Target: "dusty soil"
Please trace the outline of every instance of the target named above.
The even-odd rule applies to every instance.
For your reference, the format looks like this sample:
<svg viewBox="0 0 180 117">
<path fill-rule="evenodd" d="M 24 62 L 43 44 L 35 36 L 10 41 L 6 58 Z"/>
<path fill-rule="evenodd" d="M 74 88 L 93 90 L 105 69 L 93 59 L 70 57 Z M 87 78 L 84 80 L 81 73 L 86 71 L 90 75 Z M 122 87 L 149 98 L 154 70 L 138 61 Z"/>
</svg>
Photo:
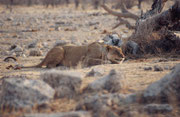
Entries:
<svg viewBox="0 0 180 117">
<path fill-rule="evenodd" d="M 13 45 L 18 45 L 23 48 L 23 56 L 18 57 L 18 63 L 26 66 L 31 65 L 35 65 L 39 63 L 44 57 L 49 50 L 54 46 L 56 42 L 60 40 L 64 40 L 69 43 L 73 43 L 78 45 L 85 44 L 92 42 L 97 41 L 105 37 L 106 33 L 103 32 L 116 32 L 124 38 L 129 37 L 134 30 L 128 30 L 125 26 L 121 26 L 114 30 L 111 29 L 117 22 L 115 17 L 109 15 L 102 9 L 96 10 L 88 9 L 84 10 L 80 9 L 76 10 L 72 6 L 68 7 L 63 6 L 56 8 L 45 8 L 41 6 L 26 7 L 18 6 L 14 7 L 12 12 L 10 12 L 2 6 L 0 6 L 0 78 L 5 76 L 22 75 L 35 79 L 39 78 L 41 72 L 48 70 L 48 69 L 43 68 L 15 70 L 7 70 L 6 67 L 10 65 L 15 65 L 15 62 L 4 62 L 3 59 L 7 56 L 15 54 L 8 49 Z M 92 68 L 97 67 L 104 70 L 104 75 L 108 74 L 111 69 L 115 69 L 117 72 L 120 71 L 124 74 L 125 78 L 124 83 L 125 87 L 123 92 L 120 92 L 126 94 L 131 93 L 145 89 L 151 83 L 160 79 L 166 74 L 170 72 L 172 67 L 180 62 L 180 58 L 177 56 L 173 56 L 170 54 L 164 56 L 160 55 L 155 57 L 151 56 L 150 58 L 144 58 L 136 60 L 128 60 L 121 64 L 113 64 L 100 65 L 89 68 L 84 68 L 78 67 L 75 69 L 70 69 L 68 70 L 79 71 L 85 74 L 91 70 Z M 77 102 L 73 100 L 60 99 L 53 102 L 52 101 L 52 105 L 57 105 L 54 111 L 59 112 L 65 112 L 73 109 Z M 27 48 L 28 45 L 33 42 L 38 43 L 37 47 L 43 52 L 43 56 L 37 57 L 30 57 L 28 52 L 32 49 Z M 162 71 L 154 71 L 153 69 L 148 71 L 144 70 L 145 67 L 153 67 L 156 65 L 157 65 L 165 69 Z M 91 82 L 97 78 L 91 77 L 86 77 L 83 82 L 83 86 L 87 86 L 87 83 Z M 140 12 L 135 5 L 131 10 L 133 13 L 140 14 Z M 151 6 L 146 5 L 145 10 Z M 57 69 L 63 70 L 61 67 L 55 68 Z M 135 22 L 130 20 L 132 24 Z"/>
</svg>

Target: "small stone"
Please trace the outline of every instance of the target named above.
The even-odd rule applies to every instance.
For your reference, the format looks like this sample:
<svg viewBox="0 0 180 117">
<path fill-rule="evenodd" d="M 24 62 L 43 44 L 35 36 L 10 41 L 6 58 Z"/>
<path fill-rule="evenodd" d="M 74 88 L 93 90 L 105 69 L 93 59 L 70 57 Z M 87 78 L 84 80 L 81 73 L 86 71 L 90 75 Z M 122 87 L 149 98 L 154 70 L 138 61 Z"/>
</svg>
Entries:
<svg viewBox="0 0 180 117">
<path fill-rule="evenodd" d="M 172 67 L 170 66 L 164 66 L 164 70 L 172 70 Z"/>
<path fill-rule="evenodd" d="M 99 28 L 97 27 L 96 25 L 94 28 L 95 30 Z"/>
<path fill-rule="evenodd" d="M 163 71 L 163 68 L 161 66 L 155 65 L 154 67 L 154 71 Z"/>
<path fill-rule="evenodd" d="M 44 48 L 48 48 L 49 46 L 47 42 L 43 42 L 42 45 Z"/>
<path fill-rule="evenodd" d="M 55 46 L 62 46 L 67 44 L 68 43 L 64 40 L 58 40 L 55 42 Z"/>
<path fill-rule="evenodd" d="M 23 51 L 22 47 L 21 47 L 17 45 L 13 45 L 15 46 L 11 46 L 10 50 L 12 50 L 14 52 L 23 52 Z M 13 48 L 14 48 L 14 49 L 13 50 Z"/>
<path fill-rule="evenodd" d="M 89 22 L 88 26 L 89 25 L 90 26 L 97 25 L 101 24 L 98 22 L 91 22 L 93 21 Z"/>
<path fill-rule="evenodd" d="M 20 55 L 24 58 L 28 57 L 24 54 Z"/>
<path fill-rule="evenodd" d="M 18 45 L 13 45 L 8 49 L 11 50 L 12 50 L 16 48 L 17 46 Z"/>
<path fill-rule="evenodd" d="M 123 43 L 123 41 L 119 36 L 118 34 L 113 34 L 111 35 L 105 35 L 107 36 L 103 38 L 105 44 L 115 46 L 121 47 Z"/>
<path fill-rule="evenodd" d="M 21 57 L 25 55 L 21 52 L 15 52 L 15 56 L 17 57 Z"/>
<path fill-rule="evenodd" d="M 57 26 L 55 28 L 56 31 L 60 31 L 61 29 L 61 27 Z"/>
<path fill-rule="evenodd" d="M 37 49 L 34 49 L 30 51 L 29 56 L 42 56 L 43 55 L 41 50 Z"/>
<path fill-rule="evenodd" d="M 28 47 L 29 48 L 35 48 L 37 44 L 37 42 L 33 42 L 29 44 Z"/>
<path fill-rule="evenodd" d="M 10 21 L 14 20 L 13 19 L 12 17 L 9 17 L 5 20 Z"/>
<path fill-rule="evenodd" d="M 144 67 L 145 72 L 146 71 L 148 71 L 152 70 L 152 67 Z"/>
</svg>

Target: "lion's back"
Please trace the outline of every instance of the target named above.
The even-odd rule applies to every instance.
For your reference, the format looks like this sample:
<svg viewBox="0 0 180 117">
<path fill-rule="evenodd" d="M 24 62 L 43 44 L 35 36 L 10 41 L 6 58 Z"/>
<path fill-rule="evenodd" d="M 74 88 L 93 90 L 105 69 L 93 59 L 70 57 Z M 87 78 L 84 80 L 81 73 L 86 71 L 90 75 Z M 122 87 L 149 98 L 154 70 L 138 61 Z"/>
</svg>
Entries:
<svg viewBox="0 0 180 117">
<path fill-rule="evenodd" d="M 68 66 L 76 66 L 82 59 L 82 57 L 86 56 L 87 52 L 87 46 L 76 46 L 73 45 L 69 46 L 65 46 L 63 47 L 65 52 L 63 63 L 63 65 Z"/>
<path fill-rule="evenodd" d="M 47 53 L 45 60 L 47 62 L 55 63 L 56 61 L 56 63 L 60 62 L 60 59 L 61 61 L 64 57 L 64 50 L 61 46 L 57 46 L 53 48 Z"/>
<path fill-rule="evenodd" d="M 102 52 L 103 54 L 105 47 L 104 49 L 104 45 L 102 45 L 102 44 L 98 42 L 95 42 L 90 44 L 89 43 L 87 56 L 91 58 L 99 58 L 102 56 Z"/>
</svg>

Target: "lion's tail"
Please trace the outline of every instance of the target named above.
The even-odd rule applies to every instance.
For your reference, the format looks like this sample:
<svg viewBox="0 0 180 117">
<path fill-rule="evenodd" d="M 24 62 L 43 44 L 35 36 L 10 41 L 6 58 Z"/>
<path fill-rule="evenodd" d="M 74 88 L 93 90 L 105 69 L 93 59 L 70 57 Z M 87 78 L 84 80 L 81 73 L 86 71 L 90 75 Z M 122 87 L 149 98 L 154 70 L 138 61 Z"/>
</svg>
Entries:
<svg viewBox="0 0 180 117">
<path fill-rule="evenodd" d="M 41 68 L 43 66 L 44 62 L 44 59 L 42 62 L 36 65 L 30 66 L 23 66 L 20 68 Z"/>
</svg>

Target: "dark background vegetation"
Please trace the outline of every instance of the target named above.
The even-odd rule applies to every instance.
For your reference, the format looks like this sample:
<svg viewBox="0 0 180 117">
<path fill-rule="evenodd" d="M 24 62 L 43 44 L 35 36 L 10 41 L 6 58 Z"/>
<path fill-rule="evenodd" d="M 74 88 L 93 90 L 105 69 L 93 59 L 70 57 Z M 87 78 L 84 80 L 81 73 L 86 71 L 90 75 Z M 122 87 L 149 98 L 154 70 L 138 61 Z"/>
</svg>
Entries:
<svg viewBox="0 0 180 117">
<path fill-rule="evenodd" d="M 81 5 L 83 9 L 84 5 L 87 5 L 88 4 L 93 6 L 95 8 L 93 9 L 98 9 L 98 7 L 102 4 L 107 3 L 111 3 L 115 4 L 114 8 L 120 8 L 122 4 L 122 2 L 125 3 L 126 7 L 129 8 L 130 8 L 136 4 L 140 6 L 141 2 L 144 1 L 151 1 L 149 0 L 0 0 L 0 4 L 6 5 L 7 8 L 11 7 L 13 5 L 25 5 L 29 6 L 34 5 L 43 5 L 47 7 L 51 6 L 53 7 L 57 7 L 61 5 L 67 5 L 67 6 L 71 3 L 73 3 L 77 9 L 80 5 Z"/>
</svg>

